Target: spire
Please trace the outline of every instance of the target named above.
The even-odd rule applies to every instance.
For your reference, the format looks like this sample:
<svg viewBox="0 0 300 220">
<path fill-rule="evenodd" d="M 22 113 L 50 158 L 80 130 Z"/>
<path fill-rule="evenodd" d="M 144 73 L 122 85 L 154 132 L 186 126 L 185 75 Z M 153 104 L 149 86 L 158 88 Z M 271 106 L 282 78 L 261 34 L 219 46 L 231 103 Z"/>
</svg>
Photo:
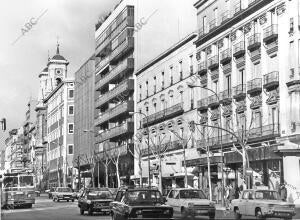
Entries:
<svg viewBox="0 0 300 220">
<path fill-rule="evenodd" d="M 58 36 L 57 38 L 57 47 L 56 54 L 59 54 L 59 49 Z"/>
<path fill-rule="evenodd" d="M 48 52 L 48 61 L 50 61 L 49 49 Z"/>
</svg>

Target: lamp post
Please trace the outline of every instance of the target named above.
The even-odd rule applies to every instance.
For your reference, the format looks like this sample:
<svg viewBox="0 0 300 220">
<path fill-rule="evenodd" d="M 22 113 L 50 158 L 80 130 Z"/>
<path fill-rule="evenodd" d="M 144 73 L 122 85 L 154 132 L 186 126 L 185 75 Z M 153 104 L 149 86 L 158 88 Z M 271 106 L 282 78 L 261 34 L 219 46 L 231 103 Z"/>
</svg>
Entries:
<svg viewBox="0 0 300 220">
<path fill-rule="evenodd" d="M 223 169 L 224 157 L 223 152 L 222 135 L 222 130 L 221 128 L 220 131 L 220 139 L 221 157 L 221 201 L 223 206 L 224 204 L 224 173 Z M 217 93 L 211 89 L 209 89 L 209 88 L 197 85 L 188 84 L 187 86 L 192 89 L 196 87 L 198 87 L 204 89 L 205 89 L 211 92 L 217 97 L 219 103 L 220 101 L 220 99 Z M 222 118 L 220 114 L 220 127 L 222 128 Z"/>
<path fill-rule="evenodd" d="M 149 179 L 148 177 L 149 183 L 149 187 L 151 187 L 150 172 L 151 174 L 150 167 L 150 141 L 149 143 L 150 139 L 150 135 L 148 119 L 147 115 L 141 112 L 129 112 L 130 115 L 138 114 L 142 115 L 146 118 L 147 130 L 147 143 L 148 147 L 147 145 L 148 149 L 148 171 Z M 142 184 L 141 182 L 140 184 Z M 141 175 L 142 177 L 142 174 Z M 142 182 L 142 179 L 141 180 Z"/>
</svg>

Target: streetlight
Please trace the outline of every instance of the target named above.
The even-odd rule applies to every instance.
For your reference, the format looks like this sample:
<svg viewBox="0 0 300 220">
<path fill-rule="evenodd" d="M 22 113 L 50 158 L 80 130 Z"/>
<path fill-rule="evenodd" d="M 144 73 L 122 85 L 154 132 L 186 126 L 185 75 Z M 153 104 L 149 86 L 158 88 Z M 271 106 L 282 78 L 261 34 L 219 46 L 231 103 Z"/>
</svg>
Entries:
<svg viewBox="0 0 300 220">
<path fill-rule="evenodd" d="M 224 160 L 222 140 L 222 129 L 220 131 L 220 139 L 221 155 L 221 183 L 222 187 L 221 188 L 221 200 L 223 206 L 224 204 L 224 177 L 223 166 Z M 220 99 L 217 93 L 213 90 L 209 88 L 197 85 L 189 84 L 187 84 L 188 87 L 192 89 L 196 87 L 198 87 L 204 89 L 205 89 L 211 92 L 217 97 L 219 103 L 220 101 Z M 222 118 L 220 114 L 220 127 L 222 128 Z"/>
<path fill-rule="evenodd" d="M 129 112 L 129 115 L 139 114 L 143 115 L 146 119 L 147 129 L 148 129 L 147 134 L 148 155 L 148 171 L 149 179 L 148 177 L 149 183 L 149 187 L 151 187 L 150 172 L 151 174 L 150 169 L 150 141 L 149 143 L 150 139 L 150 135 L 148 119 L 147 115 L 141 112 Z M 142 172 L 141 175 L 142 177 Z M 141 182 L 140 184 L 142 184 Z"/>
</svg>

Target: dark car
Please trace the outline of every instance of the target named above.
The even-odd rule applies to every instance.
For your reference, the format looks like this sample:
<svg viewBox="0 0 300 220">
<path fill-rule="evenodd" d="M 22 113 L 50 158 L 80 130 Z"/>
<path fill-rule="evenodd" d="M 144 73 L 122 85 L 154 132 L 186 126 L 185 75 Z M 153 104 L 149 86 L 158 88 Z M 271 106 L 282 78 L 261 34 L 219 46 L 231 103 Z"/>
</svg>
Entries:
<svg viewBox="0 0 300 220">
<path fill-rule="evenodd" d="M 110 204 L 113 200 L 113 197 L 110 191 L 106 188 L 87 188 L 86 190 L 85 188 L 82 194 L 78 199 L 78 206 L 80 209 L 80 214 L 83 215 L 85 211 L 88 211 L 88 214 L 91 215 L 95 212 L 100 212 L 109 214 L 111 210 L 110 209 Z"/>
<path fill-rule="evenodd" d="M 134 219 L 138 220 L 139 219 L 145 219 L 168 220 L 173 220 L 173 209 L 171 206 L 165 205 L 165 199 L 161 194 L 159 190 L 155 189 L 145 188 L 137 188 L 133 189 L 127 188 L 123 188 L 118 190 L 115 200 L 111 204 L 111 214 L 113 220 Z"/>
</svg>

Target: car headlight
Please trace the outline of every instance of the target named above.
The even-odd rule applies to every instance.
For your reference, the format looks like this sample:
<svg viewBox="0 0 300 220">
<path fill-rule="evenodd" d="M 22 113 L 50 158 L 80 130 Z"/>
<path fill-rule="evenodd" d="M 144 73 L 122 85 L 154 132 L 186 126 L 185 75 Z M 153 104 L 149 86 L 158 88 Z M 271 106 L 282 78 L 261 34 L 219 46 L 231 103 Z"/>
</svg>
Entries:
<svg viewBox="0 0 300 220">
<path fill-rule="evenodd" d="M 188 207 L 191 208 L 195 207 L 194 206 L 194 203 L 188 203 Z"/>
<path fill-rule="evenodd" d="M 91 204 L 93 202 L 91 200 L 87 200 L 87 204 Z"/>
<path fill-rule="evenodd" d="M 28 198 L 32 198 L 30 197 L 33 195 L 29 194 L 27 196 Z"/>
</svg>

